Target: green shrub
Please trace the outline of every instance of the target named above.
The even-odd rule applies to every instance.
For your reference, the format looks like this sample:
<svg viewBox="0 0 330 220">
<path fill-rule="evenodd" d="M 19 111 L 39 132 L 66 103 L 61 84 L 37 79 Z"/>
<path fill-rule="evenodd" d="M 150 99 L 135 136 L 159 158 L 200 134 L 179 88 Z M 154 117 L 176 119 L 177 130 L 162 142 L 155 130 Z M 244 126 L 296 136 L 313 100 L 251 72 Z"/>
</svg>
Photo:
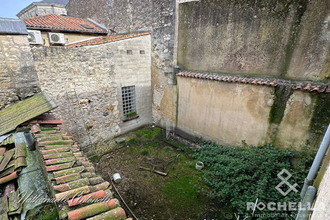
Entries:
<svg viewBox="0 0 330 220">
<path fill-rule="evenodd" d="M 278 149 L 269 144 L 257 147 L 247 146 L 242 147 L 238 146 L 232 147 L 217 146 L 210 143 L 205 145 L 200 149 L 196 150 L 192 155 L 196 160 L 202 161 L 205 165 L 203 172 L 203 179 L 210 188 L 209 195 L 212 199 L 215 199 L 225 206 L 230 208 L 242 215 L 247 215 L 251 216 L 252 211 L 247 211 L 247 202 L 255 202 L 257 197 L 262 203 L 273 202 L 299 202 L 299 193 L 313 159 L 313 157 L 294 150 L 282 149 Z M 282 181 L 276 175 L 283 169 L 287 169 L 293 176 L 288 180 L 291 184 L 298 183 L 298 193 L 291 191 L 288 195 L 284 196 L 277 191 L 275 187 Z M 257 209 L 255 213 L 258 214 L 271 213 L 266 209 L 260 211 Z M 284 213 L 289 215 L 296 214 L 288 211 Z M 294 160 L 296 161 L 295 166 L 290 162 Z M 270 219 L 268 217 L 257 219 Z M 287 191 L 283 187 L 282 191 Z M 284 219 L 291 219 L 287 217 Z"/>
</svg>

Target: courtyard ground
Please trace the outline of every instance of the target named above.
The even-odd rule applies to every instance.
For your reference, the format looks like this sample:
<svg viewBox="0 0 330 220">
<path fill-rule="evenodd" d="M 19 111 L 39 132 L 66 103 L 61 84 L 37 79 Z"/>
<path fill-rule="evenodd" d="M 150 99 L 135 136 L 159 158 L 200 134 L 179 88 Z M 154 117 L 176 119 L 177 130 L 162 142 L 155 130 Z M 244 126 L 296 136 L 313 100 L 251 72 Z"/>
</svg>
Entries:
<svg viewBox="0 0 330 220">
<path fill-rule="evenodd" d="M 202 172 L 195 169 L 195 161 L 186 155 L 182 149 L 187 147 L 175 140 L 165 138 L 165 131 L 157 127 L 150 127 L 140 129 L 117 138 L 117 139 L 98 145 L 96 149 L 103 149 L 102 155 L 98 158 L 94 158 L 96 163 L 97 171 L 102 177 L 110 182 L 110 177 L 115 173 L 119 173 L 122 179 L 120 183 L 114 184 L 128 205 L 139 219 L 164 219 L 168 220 L 208 219 L 223 219 L 225 212 L 216 211 L 220 208 L 212 202 L 206 195 L 207 187 L 201 180 Z M 167 173 L 167 177 L 150 171 L 141 169 L 141 167 L 152 169 L 162 172 Z"/>
</svg>

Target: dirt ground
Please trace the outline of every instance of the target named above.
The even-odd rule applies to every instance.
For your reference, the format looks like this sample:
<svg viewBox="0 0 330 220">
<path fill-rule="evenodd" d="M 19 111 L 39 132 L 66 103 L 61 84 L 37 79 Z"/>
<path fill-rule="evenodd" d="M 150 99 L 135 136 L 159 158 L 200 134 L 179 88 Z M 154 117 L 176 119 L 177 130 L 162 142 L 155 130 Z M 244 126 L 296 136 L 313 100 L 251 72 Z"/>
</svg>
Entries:
<svg viewBox="0 0 330 220">
<path fill-rule="evenodd" d="M 213 205 L 202 189 L 206 188 L 201 181 L 202 173 L 195 169 L 195 161 L 190 158 L 181 150 L 183 145 L 173 140 L 166 140 L 164 130 L 156 128 L 146 128 L 135 131 L 120 138 L 125 138 L 124 142 L 111 147 L 111 151 L 102 155 L 96 166 L 98 171 L 104 178 L 110 182 L 110 177 L 115 173 L 119 173 L 122 179 L 120 183 L 115 184 L 119 192 L 137 217 L 142 220 L 163 220 L 172 220 L 205 219 L 205 214 L 211 210 Z M 140 169 L 140 167 L 144 167 L 167 173 L 167 176 L 160 175 L 153 172 Z"/>
</svg>

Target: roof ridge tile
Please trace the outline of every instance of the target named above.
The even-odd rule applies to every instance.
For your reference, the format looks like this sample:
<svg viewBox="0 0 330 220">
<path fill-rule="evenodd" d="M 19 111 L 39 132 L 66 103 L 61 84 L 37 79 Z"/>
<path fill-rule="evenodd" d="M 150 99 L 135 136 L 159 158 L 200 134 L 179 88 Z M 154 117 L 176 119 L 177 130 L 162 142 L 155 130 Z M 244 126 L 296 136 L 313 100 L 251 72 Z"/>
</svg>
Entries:
<svg viewBox="0 0 330 220">
<path fill-rule="evenodd" d="M 274 87 L 282 85 L 283 86 L 289 86 L 291 89 L 311 92 L 326 93 L 330 93 L 330 85 L 326 83 L 322 82 L 299 81 L 295 80 L 283 79 L 271 77 L 255 77 L 251 76 L 231 75 L 227 74 L 207 73 L 202 73 L 187 71 L 182 71 L 177 74 L 177 76 L 195 78 L 214 80 L 224 82 L 243 83 L 245 84 L 262 85 L 270 86 Z"/>
</svg>

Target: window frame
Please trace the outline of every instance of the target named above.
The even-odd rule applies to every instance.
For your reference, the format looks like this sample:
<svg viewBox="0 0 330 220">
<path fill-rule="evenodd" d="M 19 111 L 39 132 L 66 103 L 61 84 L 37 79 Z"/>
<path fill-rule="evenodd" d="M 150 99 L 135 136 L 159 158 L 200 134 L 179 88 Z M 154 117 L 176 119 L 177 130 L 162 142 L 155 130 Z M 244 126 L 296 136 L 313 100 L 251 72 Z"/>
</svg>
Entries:
<svg viewBox="0 0 330 220">
<path fill-rule="evenodd" d="M 137 114 L 136 109 L 136 96 L 135 85 L 130 85 L 132 86 L 125 86 L 121 87 L 122 99 L 122 104 L 124 120 L 126 119 L 135 118 L 136 118 Z M 128 114 L 130 114 L 133 113 L 133 115 L 128 116 Z"/>
</svg>

